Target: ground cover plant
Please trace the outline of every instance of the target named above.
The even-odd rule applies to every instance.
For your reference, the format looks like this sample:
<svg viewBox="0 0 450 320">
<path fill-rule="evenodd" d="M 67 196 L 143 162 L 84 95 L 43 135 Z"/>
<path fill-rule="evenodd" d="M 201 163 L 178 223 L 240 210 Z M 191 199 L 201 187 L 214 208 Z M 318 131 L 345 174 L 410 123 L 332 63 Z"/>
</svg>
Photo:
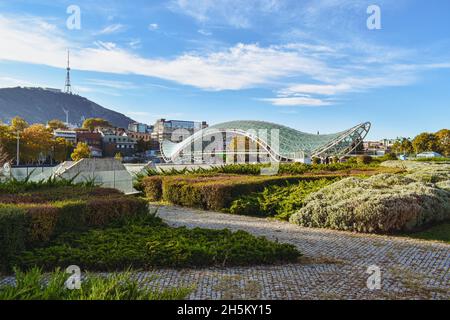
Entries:
<svg viewBox="0 0 450 320">
<path fill-rule="evenodd" d="M 450 222 L 446 222 L 446 223 L 439 224 L 431 227 L 419 232 L 409 233 L 405 234 L 405 236 L 412 238 L 425 240 L 429 240 L 445 242 L 449 244 L 450 244 Z"/>
<path fill-rule="evenodd" d="M 305 180 L 295 183 L 278 186 L 268 186 L 261 192 L 243 196 L 238 199 L 233 201 L 228 211 L 233 214 L 258 216 L 267 217 L 273 217 L 284 220 L 289 220 L 289 217 L 303 206 L 303 201 L 308 195 L 317 191 L 338 180 L 332 178 L 330 179 L 325 179 L 306 181 Z"/>
<path fill-rule="evenodd" d="M 57 267 L 64 267 L 74 264 L 90 271 L 118 271 L 130 268 L 146 269 L 154 267 L 177 267 L 230 266 L 267 264 L 296 261 L 301 256 L 294 246 L 272 242 L 262 237 L 255 237 L 244 231 L 232 232 L 228 230 L 217 230 L 177 228 L 172 228 L 163 223 L 159 218 L 149 216 L 145 218 L 138 218 L 125 225 L 74 233 L 66 233 L 60 236 L 49 245 L 43 248 L 38 248 L 20 253 L 10 262 L 10 266 L 17 266 L 24 270 L 37 265 L 45 270 L 51 270 Z"/>
<path fill-rule="evenodd" d="M 178 300 L 185 299 L 191 292 L 193 288 L 176 288 L 160 291 L 153 289 L 144 283 L 140 283 L 132 277 L 132 273 L 128 272 L 117 274 L 113 274 L 103 277 L 98 275 L 88 274 L 81 283 L 81 288 L 76 290 L 68 290 L 65 284 L 70 275 L 58 269 L 53 272 L 49 275 L 44 274 L 40 268 L 33 268 L 25 273 L 15 269 L 15 285 L 10 285 L 0 286 L 0 300 Z M 148 279 L 147 283 L 151 281 L 153 279 Z"/>
<path fill-rule="evenodd" d="M 303 226 L 336 229 L 350 231 L 374 233 L 390 233 L 419 230 L 429 225 L 450 219 L 450 192 L 440 188 L 435 184 L 427 183 L 412 178 L 415 176 L 407 176 L 387 174 L 381 174 L 365 179 L 354 177 L 344 179 L 324 188 L 317 192 L 312 194 L 305 199 L 303 208 L 296 213 L 290 218 L 291 222 Z"/>
</svg>

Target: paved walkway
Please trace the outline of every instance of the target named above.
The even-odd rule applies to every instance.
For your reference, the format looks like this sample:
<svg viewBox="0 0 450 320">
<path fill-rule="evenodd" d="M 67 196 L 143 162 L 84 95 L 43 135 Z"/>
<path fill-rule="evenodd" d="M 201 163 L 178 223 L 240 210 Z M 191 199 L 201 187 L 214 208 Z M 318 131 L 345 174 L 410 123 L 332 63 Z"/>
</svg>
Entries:
<svg viewBox="0 0 450 320">
<path fill-rule="evenodd" d="M 272 299 L 450 299 L 450 245 L 441 243 L 374 235 L 363 235 L 329 230 L 304 228 L 288 223 L 258 218 L 223 214 L 176 207 L 161 207 L 158 214 L 170 225 L 219 229 L 244 230 L 258 236 L 264 236 L 272 240 L 295 245 L 305 256 L 299 264 L 237 268 L 172 271 L 166 270 L 157 272 L 161 277 L 162 283 L 197 283 L 198 289 L 191 295 L 193 299 L 241 298 Z M 366 283 L 371 274 L 366 273 L 368 268 L 373 265 L 379 266 L 381 273 L 381 290 L 369 290 Z"/>
<path fill-rule="evenodd" d="M 304 255 L 299 263 L 283 265 L 229 268 L 187 269 L 180 270 L 162 269 L 136 274 L 142 282 L 156 274 L 157 280 L 151 280 L 152 286 L 163 288 L 184 285 L 194 285 L 195 289 L 189 298 L 194 299 L 450 299 L 450 245 L 439 243 L 383 236 L 363 235 L 328 230 L 303 228 L 287 223 L 251 217 L 239 216 L 174 207 L 161 207 L 158 213 L 169 225 L 218 229 L 244 230 L 258 236 L 264 236 L 272 240 L 295 245 Z M 373 265 L 379 266 L 381 273 L 381 290 L 371 290 L 367 289 L 367 281 L 370 276 L 366 270 Z"/>
</svg>

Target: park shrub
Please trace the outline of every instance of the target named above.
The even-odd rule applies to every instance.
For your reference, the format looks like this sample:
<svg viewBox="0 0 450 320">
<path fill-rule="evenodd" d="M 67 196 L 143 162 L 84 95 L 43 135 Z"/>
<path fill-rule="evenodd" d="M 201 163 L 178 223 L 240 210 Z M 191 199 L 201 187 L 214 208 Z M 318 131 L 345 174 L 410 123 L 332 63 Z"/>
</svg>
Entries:
<svg viewBox="0 0 450 320">
<path fill-rule="evenodd" d="M 102 229 L 94 229 L 81 233 L 70 233 L 62 235 L 45 248 L 37 248 L 21 253 L 9 264 L 25 269 L 35 266 L 41 267 L 45 270 L 52 270 L 56 267 L 67 267 L 75 262 L 89 271 L 117 271 L 129 268 L 142 269 L 148 269 L 154 267 L 186 268 L 212 266 L 229 266 L 270 264 L 284 262 L 295 262 L 301 255 L 293 245 L 272 242 L 263 237 L 256 237 L 244 231 L 217 230 L 178 228 L 171 228 L 155 217 L 149 217 L 130 224 Z"/>
<path fill-rule="evenodd" d="M 303 208 L 293 215 L 290 221 L 299 225 L 309 227 L 327 228 L 368 233 L 392 233 L 419 230 L 431 224 L 450 219 L 450 192 L 436 187 L 435 185 L 419 182 L 409 177 L 389 174 L 380 174 L 367 179 L 353 177 L 342 180 L 324 188 L 305 199 Z"/>
<path fill-rule="evenodd" d="M 57 236 L 70 231 L 83 231 L 95 227 L 104 227 L 114 223 L 121 224 L 134 217 L 146 215 L 148 211 L 148 205 L 145 200 L 126 196 L 118 190 L 76 186 L 63 186 L 45 190 L 33 190 L 23 194 L 2 194 L 0 197 L 2 201 L 0 205 L 0 256 L 8 260 L 11 255 L 24 249 L 44 246 Z M 3 258 L 0 262 L 0 268 L 4 263 Z"/>
<path fill-rule="evenodd" d="M 275 217 L 279 219 L 288 220 L 290 216 L 303 206 L 303 201 L 306 197 L 308 195 L 319 190 L 324 187 L 333 183 L 337 179 L 319 179 L 321 180 L 301 181 L 295 183 L 278 186 L 277 185 L 265 187 L 264 191 L 257 193 L 253 193 L 249 195 L 240 197 L 232 202 L 229 210 L 231 214 L 248 215 L 252 215 L 268 217 Z"/>
<path fill-rule="evenodd" d="M 0 261 L 6 261 L 12 257 L 16 253 L 24 249 L 25 247 L 26 221 L 25 210 L 16 206 L 0 204 Z M 4 264 L 0 262 L 0 272 L 3 268 Z"/>
<path fill-rule="evenodd" d="M 226 210 L 230 207 L 233 201 L 245 195 L 248 195 L 254 192 L 262 192 L 266 187 L 274 185 L 283 185 L 300 181 L 300 180 L 311 181 L 319 180 L 323 178 L 336 178 L 336 175 L 326 176 L 250 176 L 228 175 L 220 175 L 216 176 L 176 176 L 164 177 L 162 180 L 162 200 L 178 205 L 217 211 Z"/>
<path fill-rule="evenodd" d="M 142 188 L 141 188 L 144 193 L 149 201 L 152 202 L 156 202 L 161 200 L 162 194 L 162 177 L 160 176 L 149 176 L 144 178 L 143 177 L 141 184 Z"/>
<path fill-rule="evenodd" d="M 361 165 L 366 164 L 370 164 L 372 161 L 372 157 L 367 155 L 361 155 L 356 158 L 357 162 L 357 164 Z"/>
<path fill-rule="evenodd" d="M 58 208 L 49 204 L 41 204 L 39 205 L 29 205 L 24 208 L 26 212 L 27 229 L 26 236 L 26 244 L 31 247 L 42 244 L 47 243 L 51 239 L 54 234 L 55 229 L 59 218 L 60 212 Z"/>
<path fill-rule="evenodd" d="M 87 227 L 97 227 L 106 226 L 113 222 L 118 223 L 140 215 L 145 215 L 148 211 L 148 204 L 144 199 L 122 196 L 120 197 L 94 198 L 87 201 L 85 217 Z"/>
</svg>

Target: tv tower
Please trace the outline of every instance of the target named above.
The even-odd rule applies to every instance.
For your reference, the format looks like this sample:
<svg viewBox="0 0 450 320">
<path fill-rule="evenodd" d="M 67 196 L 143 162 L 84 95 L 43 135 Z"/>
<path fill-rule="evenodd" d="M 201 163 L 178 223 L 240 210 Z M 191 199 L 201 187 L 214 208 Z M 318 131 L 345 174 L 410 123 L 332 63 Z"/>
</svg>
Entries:
<svg viewBox="0 0 450 320">
<path fill-rule="evenodd" d="M 67 64 L 67 73 L 65 85 L 64 93 L 68 94 L 72 94 L 72 90 L 70 76 L 70 69 L 71 71 L 70 64 L 70 52 L 68 49 Z"/>
</svg>

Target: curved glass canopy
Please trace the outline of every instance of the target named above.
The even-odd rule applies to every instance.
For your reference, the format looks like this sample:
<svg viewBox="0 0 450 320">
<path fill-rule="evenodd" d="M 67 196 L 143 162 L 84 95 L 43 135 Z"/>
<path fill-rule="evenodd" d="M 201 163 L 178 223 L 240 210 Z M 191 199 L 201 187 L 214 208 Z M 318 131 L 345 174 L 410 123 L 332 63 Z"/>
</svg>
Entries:
<svg viewBox="0 0 450 320">
<path fill-rule="evenodd" d="M 169 162 L 176 162 L 184 152 L 187 149 L 200 142 L 202 152 L 206 152 L 204 141 L 210 141 L 210 136 L 214 136 L 220 133 L 237 136 L 244 136 L 255 142 L 267 152 L 274 160 L 281 161 L 299 161 L 304 158 L 311 157 L 342 156 L 347 154 L 354 150 L 363 140 L 369 131 L 371 126 L 369 122 L 358 125 L 348 130 L 333 134 L 322 135 L 305 133 L 282 125 L 267 122 L 257 121 L 232 121 L 215 125 L 197 132 L 193 135 L 179 143 L 175 143 L 165 140 L 161 146 L 161 151 L 165 160 Z"/>
</svg>

